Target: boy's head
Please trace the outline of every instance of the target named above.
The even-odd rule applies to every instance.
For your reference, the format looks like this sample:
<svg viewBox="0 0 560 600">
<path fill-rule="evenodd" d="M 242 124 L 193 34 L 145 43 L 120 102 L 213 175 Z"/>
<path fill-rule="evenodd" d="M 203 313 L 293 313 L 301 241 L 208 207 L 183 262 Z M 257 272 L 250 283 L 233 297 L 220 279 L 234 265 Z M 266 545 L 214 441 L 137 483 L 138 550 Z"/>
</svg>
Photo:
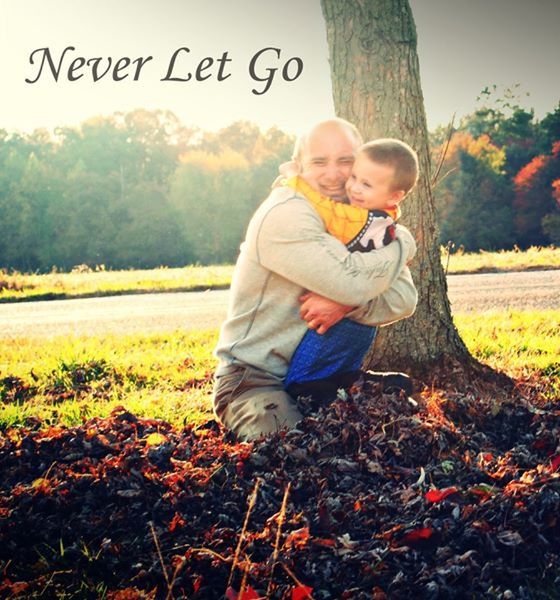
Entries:
<svg viewBox="0 0 560 600">
<path fill-rule="evenodd" d="M 395 210 L 406 195 L 415 185 L 418 177 L 418 159 L 415 151 L 407 144 L 399 140 L 386 138 L 366 143 L 359 148 L 351 173 L 346 185 L 346 191 L 350 204 L 371 210 Z"/>
</svg>

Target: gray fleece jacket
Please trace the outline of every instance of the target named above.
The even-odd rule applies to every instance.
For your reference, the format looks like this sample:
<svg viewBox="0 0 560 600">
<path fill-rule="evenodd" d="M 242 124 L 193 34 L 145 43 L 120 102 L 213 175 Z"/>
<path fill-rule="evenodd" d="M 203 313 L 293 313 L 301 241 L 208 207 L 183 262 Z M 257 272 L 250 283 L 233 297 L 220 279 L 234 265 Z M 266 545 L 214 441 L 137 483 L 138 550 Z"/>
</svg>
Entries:
<svg viewBox="0 0 560 600">
<path fill-rule="evenodd" d="M 226 373 L 229 366 L 246 364 L 263 370 L 279 378 L 285 377 L 291 358 L 307 327 L 299 313 L 300 303 L 298 299 L 304 291 L 309 290 L 338 302 L 356 307 L 347 317 L 368 325 L 384 325 L 412 315 L 416 306 L 417 294 L 407 264 L 416 252 L 416 243 L 406 228 L 397 224 L 397 239 L 387 246 L 368 253 L 350 253 L 344 244 L 326 232 L 323 221 L 308 201 L 291 188 L 275 188 L 257 210 L 250 222 L 233 275 L 227 317 L 222 327 L 215 353 L 219 360 L 216 376 Z"/>
</svg>

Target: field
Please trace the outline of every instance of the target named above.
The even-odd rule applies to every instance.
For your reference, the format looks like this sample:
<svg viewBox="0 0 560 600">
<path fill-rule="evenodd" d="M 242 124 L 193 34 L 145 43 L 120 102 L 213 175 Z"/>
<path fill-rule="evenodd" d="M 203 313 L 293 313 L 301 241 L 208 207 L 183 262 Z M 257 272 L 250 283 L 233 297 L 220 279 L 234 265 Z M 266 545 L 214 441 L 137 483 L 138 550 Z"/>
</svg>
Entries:
<svg viewBox="0 0 560 600">
<path fill-rule="evenodd" d="M 558 453 L 560 377 L 560 310 L 459 315 L 455 321 L 471 352 L 481 360 L 518 378 L 508 397 L 479 389 L 465 381 L 465 389 L 423 389 L 414 406 L 404 397 L 381 395 L 373 389 L 355 390 L 300 424 L 300 430 L 251 444 L 235 442 L 212 423 L 209 401 L 217 331 L 117 337 L 12 340 L 0 347 L 0 462 L 4 474 L 0 483 L 0 596 L 9 598 L 198 599 L 301 599 L 448 597 L 553 599 L 560 571 L 560 457 Z"/>
<path fill-rule="evenodd" d="M 224 288 L 229 286 L 233 269 L 232 265 L 203 266 L 188 266 L 181 268 L 164 268 L 145 270 L 107 271 L 103 267 L 92 270 L 83 265 L 76 268 L 70 273 L 53 272 L 49 274 L 25 274 L 14 272 L 0 271 L 0 302 L 73 298 L 133 293 L 193 291 Z M 560 249 L 552 247 L 536 247 L 523 251 L 512 251 L 465 253 L 459 251 L 450 255 L 449 260 L 446 251 L 442 248 L 442 264 L 451 274 L 505 271 L 520 271 L 530 269 L 560 269 Z"/>
<path fill-rule="evenodd" d="M 23 424 L 28 417 L 39 417 L 47 424 L 75 425 L 92 416 L 107 416 L 116 405 L 124 405 L 137 415 L 163 419 L 177 426 L 210 418 L 209 394 L 215 361 L 211 353 L 217 337 L 217 331 L 191 333 L 179 332 L 171 334 L 50 339 L 20 339 L 2 344 L 0 348 L 0 427 Z M 480 360 L 523 381 L 538 381 L 544 395 L 560 394 L 560 331 L 555 324 L 560 323 L 560 311 L 550 311 L 491 313 L 456 316 L 456 323 L 471 352 Z"/>
</svg>

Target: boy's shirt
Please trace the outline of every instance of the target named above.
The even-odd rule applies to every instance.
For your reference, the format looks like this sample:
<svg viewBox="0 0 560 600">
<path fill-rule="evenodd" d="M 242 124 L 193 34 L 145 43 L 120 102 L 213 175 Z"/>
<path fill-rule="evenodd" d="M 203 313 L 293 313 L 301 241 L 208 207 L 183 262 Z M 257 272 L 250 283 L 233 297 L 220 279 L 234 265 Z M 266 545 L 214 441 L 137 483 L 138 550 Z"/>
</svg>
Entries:
<svg viewBox="0 0 560 600">
<path fill-rule="evenodd" d="M 400 215 L 400 208 L 391 211 L 371 210 L 336 201 L 322 194 L 314 189 L 301 176 L 297 175 L 285 180 L 284 184 L 301 193 L 313 206 L 321 217 L 328 232 L 346 245 L 350 251 L 366 252 L 389 244 L 396 236 L 394 223 Z"/>
</svg>

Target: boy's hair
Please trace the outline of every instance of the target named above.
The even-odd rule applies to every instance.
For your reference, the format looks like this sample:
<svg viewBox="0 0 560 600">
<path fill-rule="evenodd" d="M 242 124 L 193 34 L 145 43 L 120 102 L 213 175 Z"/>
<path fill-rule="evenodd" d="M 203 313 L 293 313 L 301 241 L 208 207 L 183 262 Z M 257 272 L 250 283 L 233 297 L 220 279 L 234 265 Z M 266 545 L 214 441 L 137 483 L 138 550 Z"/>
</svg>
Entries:
<svg viewBox="0 0 560 600">
<path fill-rule="evenodd" d="M 299 162 L 301 161 L 303 151 L 306 147 L 310 134 L 318 127 L 323 125 L 336 124 L 342 129 L 347 131 L 356 142 L 357 146 L 363 144 L 363 139 L 357 128 L 353 124 L 346 120 L 338 117 L 336 117 L 315 124 L 313 127 L 302 134 L 296 139 L 294 150 L 292 156 L 292 160 Z"/>
<path fill-rule="evenodd" d="M 397 139 L 389 138 L 382 138 L 367 143 L 363 145 L 358 149 L 358 153 L 364 153 L 371 161 L 395 167 L 393 183 L 393 190 L 404 190 L 406 195 L 415 185 L 418 178 L 419 170 L 417 153 L 407 144 Z"/>
</svg>

